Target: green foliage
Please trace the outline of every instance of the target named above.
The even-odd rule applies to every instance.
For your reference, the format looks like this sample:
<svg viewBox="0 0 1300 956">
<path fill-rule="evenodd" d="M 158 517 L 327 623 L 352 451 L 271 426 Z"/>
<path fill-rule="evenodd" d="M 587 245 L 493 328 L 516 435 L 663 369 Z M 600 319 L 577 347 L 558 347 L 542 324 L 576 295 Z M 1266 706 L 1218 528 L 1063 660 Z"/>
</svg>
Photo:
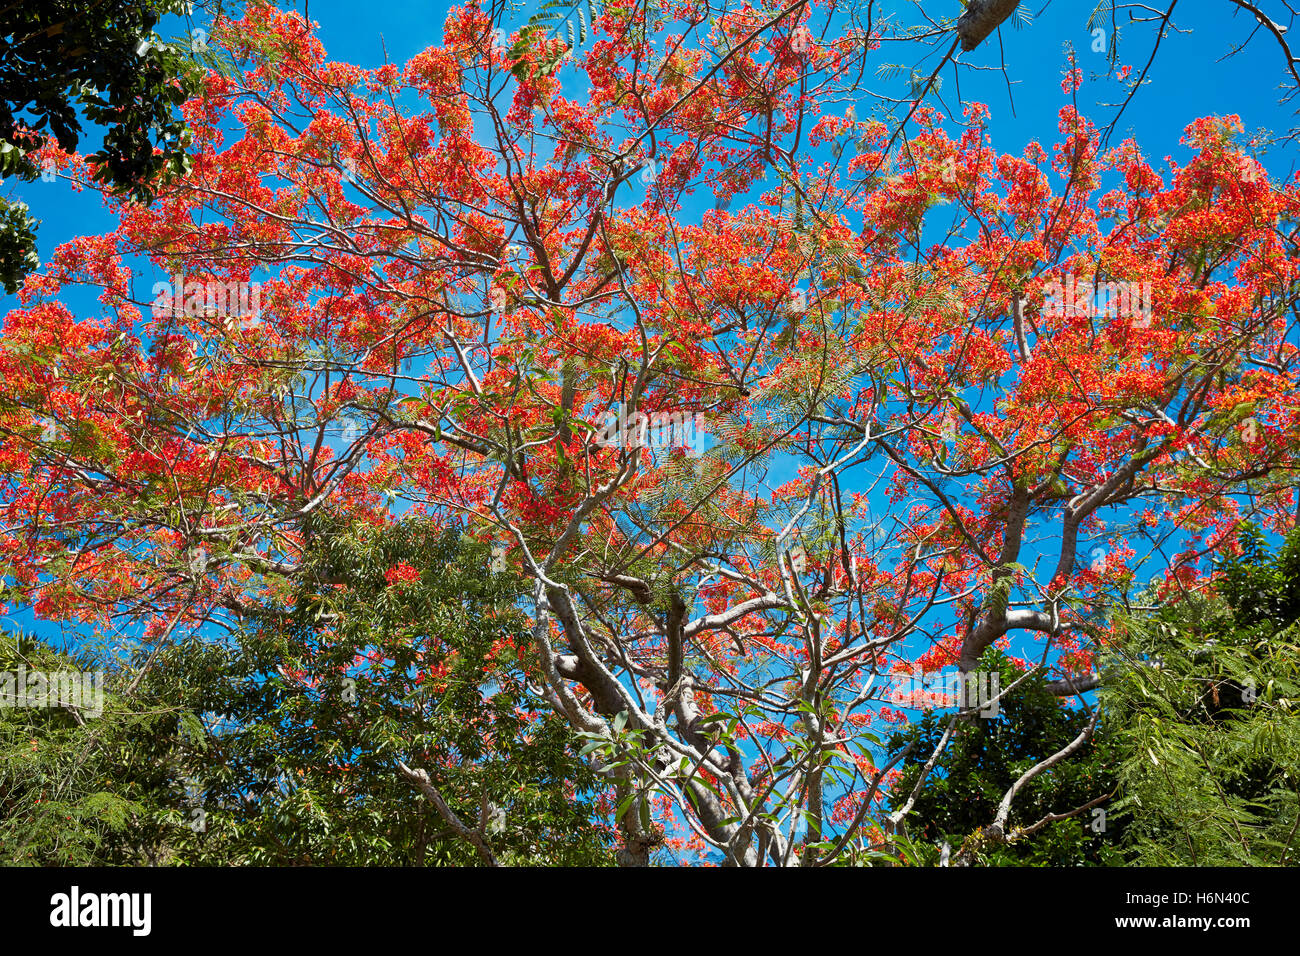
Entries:
<svg viewBox="0 0 1300 956">
<path fill-rule="evenodd" d="M 1232 609 L 1234 627 L 1256 637 L 1269 637 L 1300 620 L 1300 533 L 1292 532 L 1284 542 L 1276 556 L 1270 556 L 1265 538 L 1257 528 L 1250 526 L 1243 533 L 1242 553 L 1237 560 L 1226 562 L 1220 566 L 1222 577 L 1215 589 Z"/>
<path fill-rule="evenodd" d="M 984 850 L 976 861 L 985 864 L 1074 865 L 1294 865 L 1300 855 L 1300 714 L 1300 532 L 1293 532 L 1275 556 L 1258 530 L 1246 529 L 1241 556 L 1222 565 L 1214 591 L 1167 602 L 1155 610 L 1116 615 L 1116 638 L 1102 651 L 1099 702 L 1103 716 L 1086 748 L 1032 780 L 1015 799 L 1011 829 L 1081 806 L 1108 793 L 1106 831 L 1097 835 L 1086 829 L 1090 814 L 1052 823 L 1025 839 Z M 1087 720 L 1083 711 L 1064 707 L 1034 676 L 1002 700 L 997 720 L 969 720 L 952 740 L 905 822 L 918 863 L 933 863 L 944 841 L 955 851 L 994 819 L 999 800 L 1019 774 L 1072 741 Z M 891 755 L 913 743 L 892 793 L 895 804 L 905 800 L 949 720 L 932 714 L 890 740 Z M 1004 689 L 1020 675 L 1000 656 L 981 663 L 999 667 Z"/>
<path fill-rule="evenodd" d="M 1123 797 L 1116 805 L 1127 814 L 1126 851 L 1134 863 L 1145 865 L 1294 865 L 1300 857 L 1296 836 L 1300 821 L 1300 624 L 1300 598 L 1295 585 L 1300 569 L 1300 533 L 1293 532 L 1277 555 L 1269 557 L 1262 535 L 1251 529 L 1240 557 L 1224 564 L 1216 591 L 1172 602 L 1151 615 L 1130 615 L 1121 620 L 1123 639 L 1109 651 L 1103 686 L 1103 703 L 1117 728 L 1125 756 L 1118 768 Z"/>
<path fill-rule="evenodd" d="M 101 715 L 85 714 L 80 722 L 69 709 L 40 707 L 0 707 L 0 861 L 7 865 L 91 865 L 158 862 L 149 848 L 162 846 L 166 832 L 156 823 L 165 772 L 146 752 L 157 750 L 151 745 L 143 746 L 168 719 L 166 711 L 147 712 L 127 707 L 127 698 L 121 694 L 120 674 L 108 672 Z M 48 673 L 101 670 L 102 664 L 88 654 L 66 654 L 33 639 L 11 633 L 0 638 L 0 673 L 14 673 L 20 668 Z"/>
<path fill-rule="evenodd" d="M 156 179 L 162 172 L 183 173 L 189 166 L 184 151 L 186 128 L 174 110 L 197 88 L 197 71 L 185 48 L 163 42 L 153 30 L 163 14 L 180 12 L 187 6 L 179 0 L 108 0 L 90 5 L 72 0 L 43 0 L 39 3 L 8 3 L 0 9 L 0 176 L 34 180 L 41 172 L 29 153 L 47 133 L 64 151 L 75 151 L 83 134 L 82 117 L 102 131 L 102 146 L 89 157 L 95 168 L 94 178 L 139 202 L 151 202 Z M 0 279 L 12 294 L 25 274 L 34 268 L 34 222 L 20 203 L 5 206 L 0 234 Z"/>
<path fill-rule="evenodd" d="M 36 250 L 36 232 L 39 222 L 33 218 L 25 204 L 11 202 L 0 196 L 0 284 L 9 294 L 16 290 L 24 277 L 39 266 Z"/>
<path fill-rule="evenodd" d="M 310 532 L 308 561 L 280 607 L 271 602 L 227 641 L 196 637 L 160 651 L 129 698 L 111 693 L 103 716 L 80 725 L 61 711 L 25 710 L 0 712 L 0 861 L 42 864 L 154 863 L 234 865 L 478 865 L 482 860 L 398 770 L 399 761 L 426 772 L 452 811 L 471 828 L 490 818 L 486 839 L 500 863 L 595 866 L 612 862 L 611 833 L 599 821 L 592 801 L 605 783 L 576 752 L 568 726 L 553 715 L 533 716 L 540 704 L 525 678 L 530 652 L 514 577 L 488 574 L 489 550 L 420 520 L 406 519 L 387 529 L 348 530 L 317 517 Z M 390 583 L 384 572 L 403 564 L 420 570 L 418 581 Z"/>
<path fill-rule="evenodd" d="M 1068 707 L 1046 688 L 1044 676 L 1037 674 L 1026 679 L 1000 700 L 998 717 L 963 719 L 904 822 L 919 862 L 933 866 L 945 841 L 955 854 L 969 836 L 992 823 L 1003 795 L 1024 772 L 1069 744 L 1086 726 L 1090 716 L 1078 707 Z M 1016 796 L 1008 827 L 1030 826 L 1048 815 L 1071 812 L 1113 791 L 1112 746 L 1106 730 L 1099 725 L 1086 749 L 1033 778 Z M 1120 862 L 1117 827 L 1109 818 L 1104 833 L 1093 832 L 1091 810 L 1051 823 L 1029 837 L 987 850 L 975 861 L 983 865 L 1058 866 L 1115 864 Z M 942 736 L 951 715 L 931 714 L 892 737 L 887 747 L 891 756 L 912 744 L 890 795 L 893 806 L 901 805 L 914 788 L 919 774 Z M 981 670 L 998 670 L 1002 690 L 1024 676 L 1004 654 L 991 648 L 981 660 Z"/>
<path fill-rule="evenodd" d="M 182 837 L 181 853 L 197 862 L 217 862 L 234 857 L 258 864 L 422 865 L 480 863 L 474 848 L 453 833 L 427 800 L 398 773 L 397 761 L 424 770 L 460 820 L 477 827 L 484 812 L 504 812 L 487 839 L 502 862 L 587 866 L 609 861 L 606 830 L 595 824 L 591 797 L 602 781 L 573 751 L 568 727 L 553 715 L 530 716 L 541 703 L 528 688 L 521 668 L 529 652 L 514 577 L 486 574 L 490 553 L 424 522 L 409 519 L 381 532 L 349 532 L 320 521 L 312 531 L 313 555 L 287 618 L 267 620 L 239 634 L 231 647 L 191 641 L 162 663 L 161 672 L 214 675 L 183 698 L 189 711 L 222 717 L 208 722 L 205 752 L 191 749 L 183 766 L 200 795 L 207 829 Z M 384 571 L 401 563 L 420 570 L 419 582 L 388 584 Z"/>
<path fill-rule="evenodd" d="M 564 37 L 567 43 L 563 49 L 547 57 L 536 66 L 536 70 L 544 75 L 553 71 L 568 53 L 575 50 L 588 39 L 588 14 L 593 25 L 603 9 L 603 3 L 598 0 L 547 0 L 518 31 L 518 39 L 508 52 L 510 58 L 517 61 L 522 58 L 536 38 Z M 513 71 L 522 76 L 526 66 L 517 63 Z"/>
</svg>

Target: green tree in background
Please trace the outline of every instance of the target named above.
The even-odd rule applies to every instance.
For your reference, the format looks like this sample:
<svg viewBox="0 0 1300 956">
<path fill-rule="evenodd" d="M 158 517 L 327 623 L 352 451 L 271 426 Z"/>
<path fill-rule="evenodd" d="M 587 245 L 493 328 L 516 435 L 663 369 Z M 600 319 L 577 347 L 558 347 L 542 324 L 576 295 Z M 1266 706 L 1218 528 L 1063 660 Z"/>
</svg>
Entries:
<svg viewBox="0 0 1300 956">
<path fill-rule="evenodd" d="M 1096 832 L 1095 811 L 1052 822 L 1007 844 L 978 839 L 1010 784 L 1029 767 L 1065 747 L 1082 730 L 1088 716 L 1079 708 L 1065 708 L 1033 675 L 1002 699 L 997 720 L 962 720 L 903 823 L 917 863 L 937 863 L 943 845 L 977 848 L 969 861 L 984 864 L 1198 866 L 1296 865 L 1300 854 L 1300 532 L 1293 532 L 1274 554 L 1257 528 L 1246 528 L 1239 557 L 1223 562 L 1213 590 L 1158 602 L 1151 591 L 1137 600 L 1134 610 L 1115 615 L 1115 636 L 1102 650 L 1099 722 L 1085 747 L 1033 779 L 1016 798 L 1011 822 L 1020 827 L 1092 802 L 1105 813 L 1105 832 Z M 905 801 L 952 716 L 932 714 L 890 740 L 891 756 L 912 744 L 892 793 L 895 806 Z M 1004 689 L 1022 675 L 1000 655 L 982 662 L 999 668 Z"/>
<path fill-rule="evenodd" d="M 529 645 L 516 610 L 517 578 L 487 572 L 488 550 L 424 521 L 408 518 L 385 530 L 345 531 L 318 517 L 311 530 L 309 561 L 248 626 L 225 640 L 195 637 L 159 651 L 130 695 L 110 693 L 103 716 L 79 723 L 68 714 L 39 710 L 5 711 L 0 722 L 0 859 L 14 864 L 141 863 L 236 865 L 474 865 L 478 864 L 599 865 L 612 863 L 612 834 L 601 822 L 595 799 L 605 784 L 573 748 L 573 736 L 556 716 L 533 716 L 538 705 L 525 676 L 529 661 L 515 650 Z M 46 651 L 26 666 L 54 666 Z"/>
<path fill-rule="evenodd" d="M 1125 853 L 1138 865 L 1294 865 L 1300 861 L 1300 794 L 1300 533 L 1293 532 L 1279 551 L 1271 556 L 1261 533 L 1248 528 L 1240 557 L 1221 565 L 1222 575 L 1213 593 L 1185 597 L 1151 614 L 1124 617 L 1121 642 L 1111 649 L 1103 677 L 1102 700 L 1124 755 L 1117 769 L 1122 792 L 1116 806 L 1126 814 Z"/>
<path fill-rule="evenodd" d="M 92 865 L 157 862 L 172 828 L 167 824 L 168 766 L 156 757 L 167 749 L 160 730 L 177 724 L 178 707 L 144 706 L 125 690 L 124 674 L 112 670 L 105 675 L 104 695 L 91 712 L 70 707 L 23 706 L 6 696 L 0 700 L 0 865 Z M 20 669 L 48 674 L 103 671 L 103 662 L 88 652 L 69 654 L 17 632 L 0 634 L 0 674 L 16 675 Z"/>
<path fill-rule="evenodd" d="M 189 749 L 183 768 L 206 815 L 205 827 L 182 837 L 181 856 L 214 864 L 233 857 L 259 864 L 473 864 L 485 862 L 570 865 L 609 862 L 608 833 L 596 823 L 592 796 L 602 782 L 571 747 L 572 738 L 558 718 L 532 716 L 540 702 L 530 692 L 516 648 L 529 646 L 514 604 L 519 594 L 516 577 L 488 574 L 489 551 L 424 521 L 408 518 L 383 531 L 349 528 L 319 518 L 311 527 L 309 560 L 295 581 L 285 616 L 272 615 L 238 634 L 229 646 L 191 640 L 166 658 L 157 672 L 164 686 L 170 674 L 204 675 L 196 687 L 180 688 L 186 709 L 223 718 L 205 730 L 202 747 Z M 441 807 L 400 770 L 401 764 L 427 777 Z"/>
<path fill-rule="evenodd" d="M 945 842 L 954 856 L 970 837 L 989 826 L 1005 793 L 1023 773 L 1069 744 L 1089 724 L 1090 712 L 1068 704 L 1050 690 L 1041 672 L 1027 677 L 1004 653 L 990 648 L 981 661 L 982 671 L 998 670 L 1001 689 L 1022 682 L 1000 700 L 998 716 L 962 718 L 903 823 L 918 862 L 934 865 Z M 1099 723 L 1083 751 L 1031 779 L 1016 798 L 1010 824 L 1028 828 L 1051 815 L 1075 814 L 1067 818 L 1048 822 L 1027 837 L 978 851 L 972 861 L 982 865 L 1060 866 L 1118 864 L 1116 823 L 1106 816 L 1106 797 L 1114 790 L 1113 749 L 1106 727 Z M 888 747 L 891 757 L 911 745 L 891 794 L 891 804 L 900 806 L 914 789 L 920 773 L 953 718 L 951 714 L 931 714 L 892 737 Z"/>
<path fill-rule="evenodd" d="M 90 158 L 97 167 L 94 179 L 139 202 L 151 202 L 158 173 L 182 173 L 189 168 L 185 154 L 186 128 L 175 109 L 198 88 L 190 54 L 204 50 L 201 38 L 191 40 L 188 48 L 165 42 L 153 31 L 164 14 L 184 12 L 188 5 L 180 0 L 105 0 L 93 4 L 73 0 L 44 0 L 0 5 L 0 176 L 33 181 L 43 172 L 29 154 L 47 134 L 67 153 L 76 149 L 84 133 L 83 118 L 102 131 L 102 145 Z M 35 248 L 36 222 L 25 204 L 0 197 L 0 283 L 11 294 L 38 264 Z"/>
</svg>

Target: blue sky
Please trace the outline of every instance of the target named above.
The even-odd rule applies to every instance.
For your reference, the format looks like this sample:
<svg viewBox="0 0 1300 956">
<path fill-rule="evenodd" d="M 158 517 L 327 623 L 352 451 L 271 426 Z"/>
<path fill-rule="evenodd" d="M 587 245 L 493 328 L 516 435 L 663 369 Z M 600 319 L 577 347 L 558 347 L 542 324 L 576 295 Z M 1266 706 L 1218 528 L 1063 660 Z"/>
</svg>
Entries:
<svg viewBox="0 0 1300 956">
<path fill-rule="evenodd" d="M 1178 11 L 1174 21 L 1184 32 L 1166 35 L 1144 86 L 1124 113 L 1112 143 L 1131 133 L 1152 160 L 1187 155 L 1177 144 L 1185 126 L 1200 115 L 1239 113 L 1248 134 L 1262 127 L 1282 134 L 1293 124 L 1292 110 L 1277 104 L 1283 57 L 1271 38 L 1260 31 L 1245 52 L 1223 62 L 1216 62 L 1250 34 L 1254 21 L 1244 13 L 1234 16 L 1227 0 L 1203 0 Z M 984 102 L 991 110 L 990 130 L 996 150 L 1018 154 L 1029 140 L 1038 139 L 1048 148 L 1057 139 L 1056 114 L 1066 100 L 1059 87 L 1067 48 L 1072 44 L 1086 81 L 1078 96 L 1081 110 L 1101 126 L 1116 112 L 1103 104 L 1120 102 L 1121 84 L 1091 77 L 1107 72 L 1106 55 L 1093 52 L 1095 39 L 1085 23 L 1092 3 L 1024 0 L 1033 22 L 1016 30 L 1006 23 L 1000 32 L 1014 103 L 1014 115 L 1007 85 L 999 70 L 997 34 L 964 59 L 982 69 L 962 71 L 962 99 Z M 448 3 L 400 0 L 364 5 L 333 0 L 309 0 L 309 11 L 330 58 L 373 68 L 388 60 L 400 64 L 428 46 L 439 44 Z M 93 193 L 73 193 L 64 183 L 8 183 L 3 188 L 28 201 L 42 224 L 37 247 L 43 263 L 58 244 L 79 235 L 112 229 L 113 223 Z M 1154 31 L 1152 25 L 1121 26 L 1120 61 L 1139 73 L 1149 57 Z M 1275 150 L 1262 159 L 1274 177 L 1287 175 L 1294 169 L 1294 152 Z M 877 0 L 876 9 L 917 23 L 914 5 L 900 0 Z M 916 51 L 895 46 L 878 53 L 879 62 L 915 63 Z M 941 94 L 951 107 L 957 103 L 950 69 L 946 69 Z M 925 4 L 933 17 L 957 10 L 956 0 Z M 541 4 L 521 3 L 516 22 L 523 23 Z M 181 31 L 185 24 L 175 19 L 160 31 L 167 36 Z M 873 91 L 887 87 L 874 75 L 866 83 Z M 7 310 L 15 301 L 6 295 L 0 305 Z M 928 71 L 935 61 L 933 56 L 920 64 Z M 1107 30 L 1106 44 L 1116 42 Z"/>
</svg>

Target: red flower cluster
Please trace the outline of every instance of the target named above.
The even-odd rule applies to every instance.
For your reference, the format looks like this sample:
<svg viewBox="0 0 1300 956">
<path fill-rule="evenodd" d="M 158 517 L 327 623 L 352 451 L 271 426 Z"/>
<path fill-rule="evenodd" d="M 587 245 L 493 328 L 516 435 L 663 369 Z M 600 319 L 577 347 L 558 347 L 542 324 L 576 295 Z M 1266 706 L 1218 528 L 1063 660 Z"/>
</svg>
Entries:
<svg viewBox="0 0 1300 956">
<path fill-rule="evenodd" d="M 385 578 L 390 587 L 417 584 L 420 579 L 420 572 L 415 568 L 405 563 L 399 563 L 385 571 Z"/>
</svg>

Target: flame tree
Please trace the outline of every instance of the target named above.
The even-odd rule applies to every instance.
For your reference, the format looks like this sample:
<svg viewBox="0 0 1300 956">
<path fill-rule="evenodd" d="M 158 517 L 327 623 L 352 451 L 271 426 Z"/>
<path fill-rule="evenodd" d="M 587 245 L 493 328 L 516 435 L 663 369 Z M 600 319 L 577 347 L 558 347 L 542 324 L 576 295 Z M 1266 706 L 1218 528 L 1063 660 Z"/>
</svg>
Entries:
<svg viewBox="0 0 1300 956">
<path fill-rule="evenodd" d="M 302 18 L 258 5 L 212 34 L 236 66 L 211 73 L 184 113 L 194 133 L 194 167 L 147 208 L 107 197 L 119 227 L 64 244 L 6 317 L 0 351 L 5 533 L 0 545 L 9 594 L 44 616 L 131 634 L 148 647 L 203 628 L 235 627 L 290 591 L 303 566 L 304 529 L 318 512 L 380 527 L 408 508 L 460 526 L 527 583 L 531 644 L 520 656 L 533 688 L 574 730 L 614 788 L 623 862 L 643 864 L 658 845 L 743 865 L 847 863 L 888 851 L 901 813 L 881 801 L 894 775 L 871 728 L 903 717 L 882 701 L 897 671 L 973 668 L 991 646 L 1013 650 L 1067 698 L 1095 685 L 1093 654 L 1114 605 L 1153 577 L 1164 594 L 1201 587 L 1209 553 L 1234 549 L 1242 520 L 1284 530 L 1296 511 L 1295 187 L 1274 184 L 1235 142 L 1236 118 L 1204 118 L 1186 129 L 1187 161 L 1157 170 L 1130 141 L 1103 152 L 1095 128 L 1071 106 L 1059 112 L 1059 142 L 1004 155 L 991 148 L 982 106 L 946 119 L 921 96 L 885 113 L 859 86 L 889 37 L 842 11 L 802 2 L 717 12 L 702 4 L 549 8 L 520 30 L 474 4 L 450 11 L 441 45 L 375 70 L 331 62 Z M 707 438 L 687 449 L 655 419 L 702 423 Z M 82 159 L 53 153 L 65 173 L 94 184 Z M 87 285 L 99 293 L 97 310 L 68 302 Z M 401 762 L 415 800 L 421 769 Z"/>
</svg>

